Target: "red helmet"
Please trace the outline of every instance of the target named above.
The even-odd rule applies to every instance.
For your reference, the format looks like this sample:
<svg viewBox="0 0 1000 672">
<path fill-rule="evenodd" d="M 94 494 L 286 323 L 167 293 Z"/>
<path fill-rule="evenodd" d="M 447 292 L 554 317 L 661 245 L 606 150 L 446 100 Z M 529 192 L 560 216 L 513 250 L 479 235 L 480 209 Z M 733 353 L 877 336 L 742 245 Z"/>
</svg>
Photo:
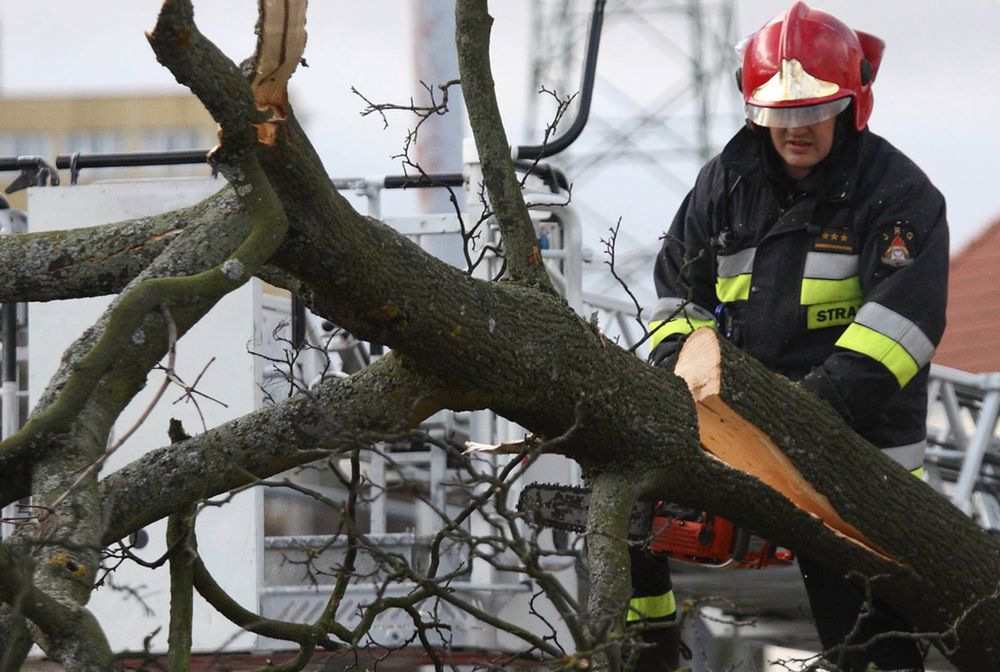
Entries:
<svg viewBox="0 0 1000 672">
<path fill-rule="evenodd" d="M 865 127 L 872 111 L 873 99 L 871 88 L 880 64 L 885 44 L 881 39 L 860 31 L 853 30 L 828 13 L 811 8 L 798 0 L 783 14 L 777 16 L 749 38 L 744 48 L 742 68 L 738 74 L 748 119 L 760 126 L 799 127 L 825 120 L 845 110 L 853 97 L 855 105 L 855 126 L 860 131 Z"/>
</svg>

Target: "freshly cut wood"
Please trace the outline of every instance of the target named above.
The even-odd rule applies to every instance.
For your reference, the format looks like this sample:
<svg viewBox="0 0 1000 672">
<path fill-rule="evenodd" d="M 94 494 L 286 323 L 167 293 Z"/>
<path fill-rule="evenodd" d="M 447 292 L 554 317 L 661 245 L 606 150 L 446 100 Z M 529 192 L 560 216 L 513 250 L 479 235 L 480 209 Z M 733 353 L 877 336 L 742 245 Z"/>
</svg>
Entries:
<svg viewBox="0 0 1000 672">
<path fill-rule="evenodd" d="M 695 401 L 699 424 L 699 433 L 702 446 L 710 453 L 731 467 L 753 476 L 785 496 L 800 508 L 816 516 L 837 533 L 884 557 L 889 557 L 853 526 L 843 520 L 827 498 L 815 489 L 769 436 L 733 410 L 720 395 L 722 390 L 722 354 L 715 329 L 704 328 L 697 331 L 688 338 L 679 356 L 674 373 L 686 381 Z"/>
<path fill-rule="evenodd" d="M 776 375 L 708 328 L 688 336 L 674 371 L 687 383 L 696 405 L 700 439 L 705 450 L 730 468 L 769 486 L 755 489 L 752 501 L 736 490 L 712 494 L 721 514 L 766 523 L 768 508 L 783 508 L 782 499 L 809 515 L 797 516 L 785 510 L 759 531 L 862 584 L 904 616 L 962 672 L 995 670 L 1000 654 L 1000 544 L 952 504 L 851 430 L 829 405 L 793 383 Z M 763 504 L 767 492 L 778 492 L 785 497 Z"/>
</svg>

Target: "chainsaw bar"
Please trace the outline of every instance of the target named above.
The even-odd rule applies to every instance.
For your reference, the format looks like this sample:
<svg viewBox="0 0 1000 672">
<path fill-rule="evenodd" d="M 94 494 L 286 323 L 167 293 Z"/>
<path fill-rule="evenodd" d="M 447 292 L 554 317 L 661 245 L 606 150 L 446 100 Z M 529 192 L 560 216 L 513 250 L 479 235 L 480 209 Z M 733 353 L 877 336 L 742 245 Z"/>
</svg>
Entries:
<svg viewBox="0 0 1000 672">
<path fill-rule="evenodd" d="M 583 487 L 543 483 L 531 483 L 522 490 L 518 503 L 518 510 L 529 514 L 535 523 L 542 526 L 572 532 L 586 532 L 588 512 L 591 499 L 591 489 Z M 629 537 L 644 537 L 650 534 L 653 508 L 652 503 L 636 502 L 631 512 L 629 523 Z"/>
</svg>

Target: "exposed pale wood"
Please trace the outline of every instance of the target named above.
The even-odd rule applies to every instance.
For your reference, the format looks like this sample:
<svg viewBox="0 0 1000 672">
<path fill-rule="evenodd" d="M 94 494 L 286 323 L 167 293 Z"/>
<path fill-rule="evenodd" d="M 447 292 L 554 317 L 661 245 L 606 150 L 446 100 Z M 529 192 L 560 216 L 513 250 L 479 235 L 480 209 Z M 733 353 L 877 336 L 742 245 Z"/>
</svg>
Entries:
<svg viewBox="0 0 1000 672">
<path fill-rule="evenodd" d="M 687 340 L 679 355 L 675 373 L 687 383 L 696 404 L 701 442 L 705 450 L 735 469 L 754 476 L 789 499 L 798 507 L 815 515 L 838 534 L 887 559 L 888 555 L 869 540 L 856 528 L 843 520 L 827 498 L 813 487 L 769 436 L 734 411 L 722 398 L 721 352 L 716 332 L 708 327 L 696 331 Z"/>
<path fill-rule="evenodd" d="M 477 453 L 484 454 L 502 454 L 509 455 L 518 454 L 528 448 L 528 444 L 523 441 L 505 442 L 498 444 L 487 444 L 471 441 L 465 441 L 466 449 L 463 454 L 472 454 Z"/>
<path fill-rule="evenodd" d="M 256 59 L 256 74 L 252 87 L 255 101 L 258 109 L 270 111 L 272 115 L 270 120 L 257 126 L 259 142 L 274 147 L 276 140 L 275 122 L 286 120 L 288 111 L 287 85 L 290 78 L 303 56 L 307 37 L 305 29 L 307 0 L 264 0 L 260 5 L 260 23 Z"/>
<path fill-rule="evenodd" d="M 703 328 L 696 331 L 686 339 L 678 357 L 674 372 L 686 382 L 693 398 L 697 401 L 711 395 L 717 395 L 721 388 L 721 352 L 718 341 L 714 336 L 714 329 Z"/>
</svg>

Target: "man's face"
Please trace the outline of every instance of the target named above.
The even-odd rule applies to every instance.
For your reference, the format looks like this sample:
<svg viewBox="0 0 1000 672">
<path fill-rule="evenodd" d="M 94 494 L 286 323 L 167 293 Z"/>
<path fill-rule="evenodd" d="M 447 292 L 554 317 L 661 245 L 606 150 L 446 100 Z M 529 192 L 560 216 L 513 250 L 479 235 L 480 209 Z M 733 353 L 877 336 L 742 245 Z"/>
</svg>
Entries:
<svg viewBox="0 0 1000 672">
<path fill-rule="evenodd" d="M 782 160 L 785 171 L 792 179 L 801 180 L 809 174 L 810 170 L 828 156 L 833 145 L 836 122 L 836 117 L 832 117 L 827 120 L 803 127 L 791 128 L 783 128 L 773 127 L 769 128 L 771 139 L 775 149 Z"/>
</svg>

